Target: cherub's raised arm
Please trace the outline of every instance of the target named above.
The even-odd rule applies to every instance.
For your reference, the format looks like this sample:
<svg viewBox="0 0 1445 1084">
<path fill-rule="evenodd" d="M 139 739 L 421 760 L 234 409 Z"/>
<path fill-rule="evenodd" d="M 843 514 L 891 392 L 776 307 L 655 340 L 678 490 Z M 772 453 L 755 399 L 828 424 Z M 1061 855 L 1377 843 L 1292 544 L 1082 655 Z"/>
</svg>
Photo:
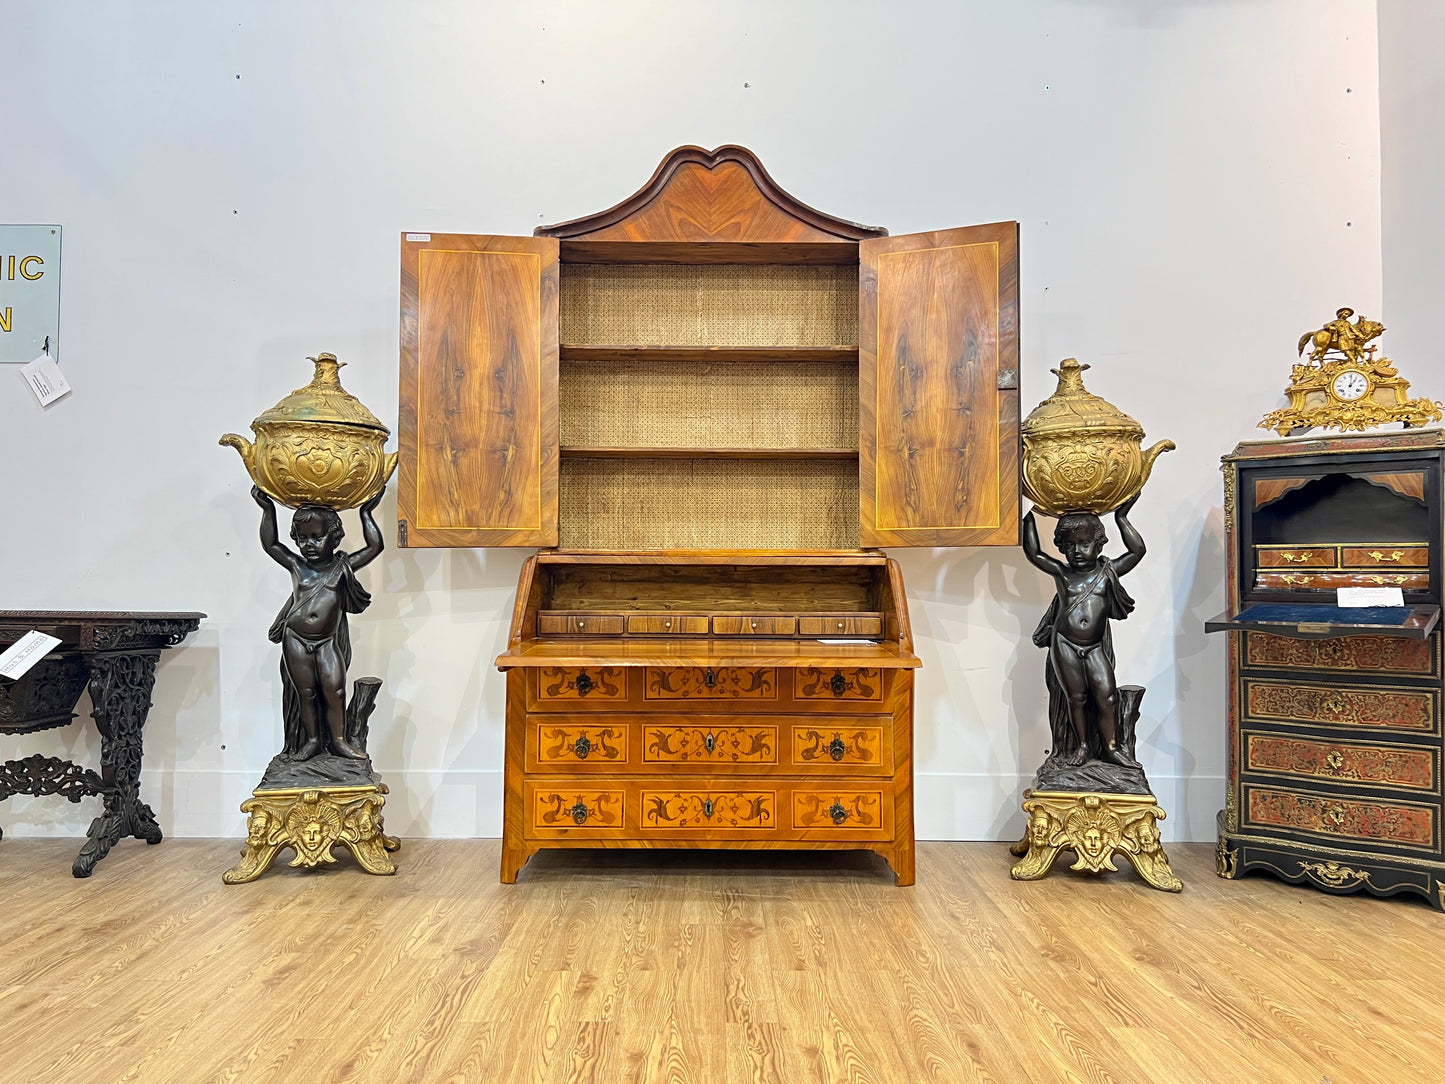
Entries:
<svg viewBox="0 0 1445 1084">
<path fill-rule="evenodd" d="M 1055 559 L 1043 553 L 1039 541 L 1033 509 L 1023 516 L 1022 527 L 1022 547 L 1028 560 L 1041 570 L 1055 576 L 1062 575 L 1065 570 L 1063 565 Z"/>
<path fill-rule="evenodd" d="M 1139 564 L 1147 552 L 1145 544 L 1140 534 L 1129 521 L 1127 515 L 1142 494 L 1137 494 L 1116 511 L 1115 518 L 1120 531 L 1121 538 L 1128 552 L 1120 557 L 1113 559 L 1112 563 L 1116 573 L 1122 575 L 1130 571 Z"/>
<path fill-rule="evenodd" d="M 385 492 L 385 485 L 375 496 L 360 507 L 359 515 L 363 531 L 363 538 L 366 544 L 363 548 L 350 555 L 350 564 L 353 569 L 362 567 L 372 561 L 384 551 L 384 541 L 382 532 L 375 522 L 372 513 L 379 504 Z"/>
<path fill-rule="evenodd" d="M 263 549 L 273 560 L 291 570 L 300 558 L 279 541 L 275 505 L 271 497 L 254 485 L 251 490 L 251 495 L 262 511 L 262 515 L 259 534 Z"/>
</svg>

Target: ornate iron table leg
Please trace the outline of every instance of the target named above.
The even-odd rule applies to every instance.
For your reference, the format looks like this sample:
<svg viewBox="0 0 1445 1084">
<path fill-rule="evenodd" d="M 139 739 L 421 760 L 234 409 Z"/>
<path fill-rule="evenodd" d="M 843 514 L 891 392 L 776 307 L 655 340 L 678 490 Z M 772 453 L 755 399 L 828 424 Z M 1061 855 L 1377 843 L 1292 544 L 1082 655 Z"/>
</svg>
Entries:
<svg viewBox="0 0 1445 1084">
<path fill-rule="evenodd" d="M 122 835 L 132 835 L 151 844 L 160 843 L 162 834 L 152 809 L 139 799 L 139 778 L 143 756 L 142 733 L 150 702 L 159 650 L 97 654 L 90 657 L 89 689 L 94 707 L 92 714 L 102 738 L 101 775 L 110 788 L 104 796 L 104 809 L 88 829 L 87 839 L 73 863 L 72 872 L 78 878 L 88 877 Z"/>
</svg>

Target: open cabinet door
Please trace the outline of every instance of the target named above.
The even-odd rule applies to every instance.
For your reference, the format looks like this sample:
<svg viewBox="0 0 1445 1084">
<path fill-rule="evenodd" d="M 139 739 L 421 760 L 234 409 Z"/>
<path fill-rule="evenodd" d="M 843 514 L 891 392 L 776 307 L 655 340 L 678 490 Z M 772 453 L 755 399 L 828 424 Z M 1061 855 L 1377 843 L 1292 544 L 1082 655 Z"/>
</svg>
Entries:
<svg viewBox="0 0 1445 1084">
<path fill-rule="evenodd" d="M 401 546 L 556 546 L 558 541 L 558 240 L 551 238 L 412 233 L 402 237 L 398 520 Z"/>
<path fill-rule="evenodd" d="M 1020 509 L 1019 442 L 1017 222 L 1007 222 L 860 241 L 860 541 L 863 547 L 1017 545 Z"/>
</svg>

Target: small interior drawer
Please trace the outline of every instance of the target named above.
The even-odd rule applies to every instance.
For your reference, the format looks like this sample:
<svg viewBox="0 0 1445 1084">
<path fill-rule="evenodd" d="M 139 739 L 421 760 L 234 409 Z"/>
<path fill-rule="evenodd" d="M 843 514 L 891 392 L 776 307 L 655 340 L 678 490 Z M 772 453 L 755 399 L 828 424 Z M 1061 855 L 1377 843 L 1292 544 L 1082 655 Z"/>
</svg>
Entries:
<svg viewBox="0 0 1445 1084">
<path fill-rule="evenodd" d="M 556 635 L 618 635 L 624 632 L 624 617 L 620 614 L 561 614 L 540 612 L 537 619 L 537 631 L 539 636 Z"/>
<path fill-rule="evenodd" d="M 717 616 L 712 619 L 712 630 L 715 635 L 766 636 L 794 636 L 797 626 L 797 619 L 793 616 L 763 615 L 731 615 L 729 616 Z"/>
<path fill-rule="evenodd" d="M 876 636 L 882 633 L 882 619 L 880 615 L 831 615 L 799 618 L 798 627 L 799 633 L 804 636 L 830 637 L 835 636 Z"/>
<path fill-rule="evenodd" d="M 626 622 L 626 630 L 629 634 L 672 635 L 707 635 L 709 628 L 709 618 L 705 615 L 661 614 L 646 614 L 644 615 L 628 615 Z"/>
<path fill-rule="evenodd" d="M 1404 544 L 1356 545 L 1341 547 L 1341 566 L 1350 569 L 1392 570 L 1397 569 L 1423 569 L 1429 566 L 1429 546 L 1424 544 L 1408 543 Z"/>
<path fill-rule="evenodd" d="M 1334 545 L 1300 545 L 1280 546 L 1256 546 L 1256 565 L 1260 568 L 1334 568 L 1337 564 L 1338 551 Z"/>
</svg>

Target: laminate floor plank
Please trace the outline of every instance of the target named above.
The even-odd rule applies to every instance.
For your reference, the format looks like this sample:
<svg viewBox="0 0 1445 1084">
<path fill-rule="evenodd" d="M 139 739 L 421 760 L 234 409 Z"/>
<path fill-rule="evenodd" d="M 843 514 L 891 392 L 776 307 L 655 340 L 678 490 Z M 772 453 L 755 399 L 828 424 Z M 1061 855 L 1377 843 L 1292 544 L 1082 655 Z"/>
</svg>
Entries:
<svg viewBox="0 0 1445 1084">
<path fill-rule="evenodd" d="M 512 887 L 497 883 L 497 840 L 407 841 L 395 878 L 367 876 L 348 857 L 315 872 L 277 867 L 249 886 L 222 886 L 239 841 L 169 840 L 155 848 L 122 845 L 85 881 L 69 875 L 78 840 L 0 840 L 0 1016 L 5 1022 L 0 1081 L 74 1084 L 405 1080 L 545 1084 L 960 1084 L 964 1082 L 1361 1081 L 1445 1079 L 1445 918 L 1412 898 L 1337 897 L 1263 877 L 1216 879 L 1211 845 L 1171 845 L 1170 860 L 1187 887 L 1178 895 L 1152 891 L 1128 870 L 1096 879 L 1059 867 L 1040 883 L 1011 882 L 1002 844 L 920 844 L 918 885 L 899 890 L 879 858 L 867 853 L 550 851 L 535 857 Z"/>
</svg>

